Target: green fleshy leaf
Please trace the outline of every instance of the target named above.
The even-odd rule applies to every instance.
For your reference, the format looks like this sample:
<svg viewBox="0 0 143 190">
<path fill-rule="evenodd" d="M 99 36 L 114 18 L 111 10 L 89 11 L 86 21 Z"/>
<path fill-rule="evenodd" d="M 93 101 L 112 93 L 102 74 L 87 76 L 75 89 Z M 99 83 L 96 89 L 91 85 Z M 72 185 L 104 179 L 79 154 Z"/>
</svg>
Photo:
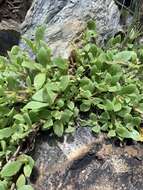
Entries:
<svg viewBox="0 0 143 190">
<path fill-rule="evenodd" d="M 25 185 L 26 181 L 25 177 L 22 173 L 18 178 L 16 184 L 17 188 L 19 188 Z"/>
<path fill-rule="evenodd" d="M 14 130 L 13 128 L 7 127 L 9 128 L 0 129 L 0 140 L 5 139 L 3 138 L 8 138 L 9 137 L 13 134 Z"/>
<path fill-rule="evenodd" d="M 58 137 L 62 137 L 64 132 L 64 126 L 62 122 L 61 121 L 58 121 L 54 122 L 53 128 L 54 132 Z"/>
<path fill-rule="evenodd" d="M 34 190 L 32 186 L 28 185 L 25 185 L 19 188 L 17 189 L 20 190 Z"/>
<path fill-rule="evenodd" d="M 22 165 L 23 164 L 19 161 L 13 161 L 9 163 L 8 163 L 2 168 L 1 175 L 3 177 L 10 177 L 15 175 L 20 169 Z"/>
<path fill-rule="evenodd" d="M 41 88 L 45 82 L 46 80 L 46 73 L 40 73 L 36 75 L 34 79 L 34 86 L 37 90 Z"/>
<path fill-rule="evenodd" d="M 34 110 L 41 109 L 46 107 L 50 104 L 40 102 L 32 101 L 28 103 L 23 109 L 25 110 L 29 109 Z"/>
</svg>

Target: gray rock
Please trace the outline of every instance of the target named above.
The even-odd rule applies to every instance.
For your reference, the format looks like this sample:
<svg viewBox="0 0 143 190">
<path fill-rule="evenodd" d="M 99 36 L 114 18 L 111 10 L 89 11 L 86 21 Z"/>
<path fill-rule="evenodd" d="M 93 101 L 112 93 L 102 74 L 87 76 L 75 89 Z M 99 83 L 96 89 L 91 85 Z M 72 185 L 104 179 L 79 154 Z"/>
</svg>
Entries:
<svg viewBox="0 0 143 190">
<path fill-rule="evenodd" d="M 129 146 L 122 146 L 124 147 L 117 146 L 111 141 L 107 140 L 106 136 L 102 135 L 97 137 L 93 136 L 89 128 L 80 128 L 71 136 L 65 136 L 62 142 L 58 141 L 53 137 L 46 134 L 38 136 L 36 140 L 35 149 L 32 154 L 35 161 L 35 167 L 32 175 L 30 181 L 35 190 L 116 190 L 139 190 L 143 189 L 143 184 L 142 180 L 143 174 L 143 145 L 139 144 L 133 144 Z"/>
<path fill-rule="evenodd" d="M 26 18 L 21 27 L 22 27 L 23 35 L 29 38 L 33 39 L 34 37 L 33 32 L 34 34 L 35 29 L 38 25 L 45 24 L 47 28 L 46 35 L 46 40 L 49 44 L 53 51 L 53 55 L 61 55 L 66 58 L 68 57 L 72 48 L 73 48 L 71 44 L 72 40 L 84 30 L 87 20 L 91 19 L 95 20 L 97 25 L 97 30 L 99 35 L 98 39 L 103 41 L 105 39 L 110 35 L 114 35 L 119 29 L 119 23 L 120 15 L 118 9 L 113 0 L 56 0 L 35 0 L 27 14 Z M 22 44 L 21 45 L 23 48 Z"/>
</svg>

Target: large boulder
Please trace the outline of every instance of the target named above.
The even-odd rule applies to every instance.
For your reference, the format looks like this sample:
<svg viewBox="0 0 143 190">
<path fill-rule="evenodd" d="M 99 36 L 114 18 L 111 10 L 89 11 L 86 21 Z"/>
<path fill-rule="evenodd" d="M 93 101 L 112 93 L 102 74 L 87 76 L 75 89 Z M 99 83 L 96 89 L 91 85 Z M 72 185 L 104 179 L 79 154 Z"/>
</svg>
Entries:
<svg viewBox="0 0 143 190">
<path fill-rule="evenodd" d="M 77 36 L 79 36 L 84 29 L 87 21 L 91 19 L 95 20 L 97 25 L 97 31 L 99 35 L 99 41 L 104 41 L 109 35 L 113 35 L 119 30 L 119 26 L 120 14 L 118 9 L 113 0 L 58 0 L 52 1 L 54 0 L 35 0 L 32 5 L 26 16 L 25 20 L 22 25 L 23 35 L 29 38 L 33 39 L 34 37 L 33 32 L 34 34 L 35 29 L 38 25 L 45 24 L 47 28 L 46 35 L 46 40 L 52 48 L 54 56 L 61 55 L 66 58 L 68 57 L 72 48 L 71 41 Z"/>
<path fill-rule="evenodd" d="M 63 141 L 59 141 L 52 136 L 45 134 L 41 134 L 36 139 L 35 148 L 32 154 L 35 161 L 35 167 L 32 175 L 30 181 L 35 190 L 139 190 L 143 189 L 143 184 L 142 180 L 143 174 L 143 145 L 134 143 L 126 145 L 121 147 L 117 141 L 114 142 L 107 139 L 105 135 L 101 135 L 97 137 L 93 136 L 89 128 L 79 128 L 73 135 L 65 136 L 64 137 Z"/>
</svg>

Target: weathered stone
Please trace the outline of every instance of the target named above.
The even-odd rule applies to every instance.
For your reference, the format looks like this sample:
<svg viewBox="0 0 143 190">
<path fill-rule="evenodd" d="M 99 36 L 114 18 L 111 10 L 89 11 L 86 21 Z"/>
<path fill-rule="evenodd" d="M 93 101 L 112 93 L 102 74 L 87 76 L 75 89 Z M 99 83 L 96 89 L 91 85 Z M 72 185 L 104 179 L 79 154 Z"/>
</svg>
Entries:
<svg viewBox="0 0 143 190">
<path fill-rule="evenodd" d="M 45 24 L 47 28 L 46 35 L 46 40 L 52 48 L 54 55 L 61 55 L 66 58 L 68 57 L 71 50 L 73 48 L 71 44 L 72 40 L 84 30 L 87 21 L 90 19 L 96 20 L 97 30 L 99 35 L 98 39 L 103 41 L 108 35 L 114 35 L 118 31 L 119 27 L 119 23 L 120 15 L 118 9 L 113 0 L 58 0 L 52 1 L 54 0 L 35 0 L 27 14 L 26 18 L 22 26 L 23 35 L 28 37 L 32 39 L 34 38 L 33 34 L 35 29 L 38 25 Z"/>
<path fill-rule="evenodd" d="M 87 128 L 79 128 L 73 135 L 65 136 L 63 141 L 61 143 L 52 136 L 51 137 L 46 134 L 39 136 L 36 141 L 35 148 L 33 152 L 33 157 L 36 161 L 35 168 L 31 177 L 30 182 L 36 190 L 116 190 L 139 190 L 143 189 L 143 184 L 142 180 L 143 174 L 143 145 L 139 144 L 133 144 L 129 146 L 122 146 L 124 147 L 117 146 L 112 142 L 106 139 L 106 136 L 102 135 L 98 137 L 92 135 L 91 131 Z"/>
</svg>

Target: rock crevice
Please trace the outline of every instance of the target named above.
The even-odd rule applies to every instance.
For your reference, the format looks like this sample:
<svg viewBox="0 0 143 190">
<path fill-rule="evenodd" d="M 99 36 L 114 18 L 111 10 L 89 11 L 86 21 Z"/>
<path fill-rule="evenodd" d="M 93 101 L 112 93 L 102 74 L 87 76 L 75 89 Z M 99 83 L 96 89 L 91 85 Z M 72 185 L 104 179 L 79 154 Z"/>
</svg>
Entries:
<svg viewBox="0 0 143 190">
<path fill-rule="evenodd" d="M 1 0 L 0 3 L 0 55 L 6 55 L 8 50 L 10 50 L 14 45 L 18 45 L 20 40 L 21 32 L 20 27 L 20 23 L 23 22 L 23 21 L 32 1 L 33 0 Z"/>
</svg>

